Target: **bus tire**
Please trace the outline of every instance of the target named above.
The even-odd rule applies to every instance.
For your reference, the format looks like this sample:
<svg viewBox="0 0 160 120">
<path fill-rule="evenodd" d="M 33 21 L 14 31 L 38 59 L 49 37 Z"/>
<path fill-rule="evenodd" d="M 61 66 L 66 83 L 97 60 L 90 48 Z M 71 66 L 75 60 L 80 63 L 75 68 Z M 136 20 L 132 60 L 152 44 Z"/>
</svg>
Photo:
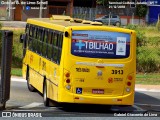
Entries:
<svg viewBox="0 0 160 120">
<path fill-rule="evenodd" d="M 36 91 L 34 87 L 30 84 L 30 81 L 29 70 L 28 70 L 26 75 L 27 85 L 29 91 L 31 92 L 35 92 Z"/>
<path fill-rule="evenodd" d="M 49 107 L 49 98 L 47 98 L 47 85 L 46 81 L 44 81 L 43 90 L 43 97 L 44 105 L 47 107 Z"/>
</svg>

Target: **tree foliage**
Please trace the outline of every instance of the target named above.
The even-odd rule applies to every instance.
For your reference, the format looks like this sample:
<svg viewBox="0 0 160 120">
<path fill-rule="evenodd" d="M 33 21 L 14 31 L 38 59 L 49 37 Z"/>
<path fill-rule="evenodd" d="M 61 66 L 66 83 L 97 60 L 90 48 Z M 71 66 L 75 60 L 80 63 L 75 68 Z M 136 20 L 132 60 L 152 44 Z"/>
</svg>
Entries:
<svg viewBox="0 0 160 120">
<path fill-rule="evenodd" d="M 100 5 L 107 6 L 109 5 L 109 2 L 116 2 L 129 1 L 127 0 L 96 0 L 96 3 Z"/>
<path fill-rule="evenodd" d="M 145 17 L 147 13 L 147 8 L 148 10 L 147 5 L 141 4 L 140 4 L 136 6 L 136 15 L 140 17 Z"/>
</svg>

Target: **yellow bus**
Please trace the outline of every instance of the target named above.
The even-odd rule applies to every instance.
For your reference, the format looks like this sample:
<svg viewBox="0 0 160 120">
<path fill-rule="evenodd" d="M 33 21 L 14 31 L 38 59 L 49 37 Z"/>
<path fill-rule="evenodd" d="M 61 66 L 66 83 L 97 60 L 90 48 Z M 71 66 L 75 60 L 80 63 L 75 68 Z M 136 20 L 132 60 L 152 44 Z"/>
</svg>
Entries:
<svg viewBox="0 0 160 120">
<path fill-rule="evenodd" d="M 55 101 L 58 103 L 67 103 L 90 104 L 118 105 L 133 105 L 134 101 L 134 94 L 136 67 L 136 36 L 135 31 L 122 28 L 110 27 L 101 25 L 97 22 L 86 21 L 82 20 L 74 20 L 66 16 L 52 16 L 52 18 L 38 18 L 28 19 L 26 27 L 25 34 L 21 35 L 21 42 L 23 42 L 24 49 L 23 52 L 24 56 L 23 61 L 23 76 L 27 81 L 28 88 L 31 92 L 37 90 L 43 94 L 44 102 L 44 106 L 49 106 L 50 100 Z"/>
</svg>

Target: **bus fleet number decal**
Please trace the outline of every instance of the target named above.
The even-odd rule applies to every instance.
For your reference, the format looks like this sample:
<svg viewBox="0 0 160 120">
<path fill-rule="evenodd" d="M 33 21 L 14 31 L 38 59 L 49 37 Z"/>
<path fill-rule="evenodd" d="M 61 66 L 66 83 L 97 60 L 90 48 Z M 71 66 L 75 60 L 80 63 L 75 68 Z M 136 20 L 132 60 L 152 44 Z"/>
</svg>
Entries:
<svg viewBox="0 0 160 120">
<path fill-rule="evenodd" d="M 112 73 L 110 74 L 123 74 L 123 70 L 112 70 Z"/>
<path fill-rule="evenodd" d="M 79 72 L 90 72 L 90 69 L 86 68 L 76 68 L 76 71 Z"/>
</svg>

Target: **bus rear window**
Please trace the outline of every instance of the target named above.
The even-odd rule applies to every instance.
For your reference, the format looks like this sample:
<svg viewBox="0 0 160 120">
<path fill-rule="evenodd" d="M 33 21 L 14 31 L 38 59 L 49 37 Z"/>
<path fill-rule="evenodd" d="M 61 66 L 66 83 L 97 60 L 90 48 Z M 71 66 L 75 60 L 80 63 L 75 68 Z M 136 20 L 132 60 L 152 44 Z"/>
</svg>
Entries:
<svg viewBox="0 0 160 120">
<path fill-rule="evenodd" d="M 94 58 L 118 58 L 128 58 L 130 54 L 130 34 L 126 33 L 117 32 L 99 31 L 89 31 L 85 30 L 87 31 L 73 31 L 72 33 L 71 50 L 71 54 L 76 56 Z"/>
</svg>

